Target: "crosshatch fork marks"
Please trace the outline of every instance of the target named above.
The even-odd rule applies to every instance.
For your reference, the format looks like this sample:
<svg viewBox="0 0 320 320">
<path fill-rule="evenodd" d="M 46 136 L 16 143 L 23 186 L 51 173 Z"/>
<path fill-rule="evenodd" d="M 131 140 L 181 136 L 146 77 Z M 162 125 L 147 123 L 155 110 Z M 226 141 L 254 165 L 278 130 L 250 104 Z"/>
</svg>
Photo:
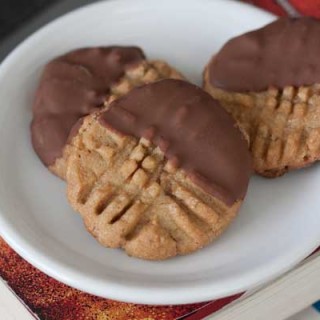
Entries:
<svg viewBox="0 0 320 320">
<path fill-rule="evenodd" d="M 189 253 L 206 245 L 220 234 L 227 226 L 234 217 L 240 205 L 239 200 L 231 207 L 227 207 L 224 203 L 201 190 L 188 179 L 182 170 L 174 168 L 166 159 L 158 147 L 150 144 L 147 140 L 118 135 L 114 144 L 110 145 L 108 136 L 115 134 L 99 124 L 94 114 L 85 119 L 82 127 L 72 143 L 75 147 L 68 161 L 67 173 L 68 197 L 72 205 L 81 215 L 87 228 L 102 245 L 109 247 L 123 247 L 129 255 L 147 259 L 165 259 L 176 255 Z M 81 195 L 88 180 L 90 180 L 91 191 L 86 198 Z M 96 151 L 106 148 L 113 150 L 105 153 Z M 79 199 L 86 199 L 82 203 Z"/>
</svg>

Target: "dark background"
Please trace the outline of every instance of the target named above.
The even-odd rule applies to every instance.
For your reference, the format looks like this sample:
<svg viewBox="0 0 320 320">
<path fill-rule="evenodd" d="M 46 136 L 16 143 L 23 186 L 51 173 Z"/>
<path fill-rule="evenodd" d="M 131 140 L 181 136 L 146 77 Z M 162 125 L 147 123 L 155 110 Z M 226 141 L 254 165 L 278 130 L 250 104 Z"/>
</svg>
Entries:
<svg viewBox="0 0 320 320">
<path fill-rule="evenodd" d="M 29 35 L 45 24 L 57 17 L 78 7 L 95 2 L 96 0 L 0 0 L 0 62 L 16 45 L 22 41 Z"/>
<path fill-rule="evenodd" d="M 0 39 L 4 37 L 17 28 L 33 16 L 42 10 L 51 5 L 59 0 L 1 0 L 0 5 Z"/>
</svg>

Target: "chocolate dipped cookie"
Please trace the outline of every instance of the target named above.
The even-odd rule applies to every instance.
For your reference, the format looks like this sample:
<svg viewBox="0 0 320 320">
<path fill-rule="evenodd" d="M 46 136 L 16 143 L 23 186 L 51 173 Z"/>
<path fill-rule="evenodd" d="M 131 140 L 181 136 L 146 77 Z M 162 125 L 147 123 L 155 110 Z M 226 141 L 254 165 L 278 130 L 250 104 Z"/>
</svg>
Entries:
<svg viewBox="0 0 320 320">
<path fill-rule="evenodd" d="M 159 260 L 190 253 L 207 245 L 220 235 L 235 217 L 245 196 L 251 171 L 251 159 L 246 140 L 230 115 L 207 93 L 196 86 L 182 80 L 162 80 L 133 89 L 126 95 L 109 103 L 106 110 L 93 113 L 85 117 L 77 133 L 71 140 L 72 150 L 68 159 L 66 179 L 68 199 L 73 208 L 80 213 L 89 232 L 104 246 L 114 248 L 123 248 L 129 255 L 144 259 Z"/>
<path fill-rule="evenodd" d="M 129 91 L 134 87 L 161 79 L 168 78 L 183 78 L 181 74 L 163 61 L 148 61 L 141 49 L 134 47 L 124 47 L 114 46 L 112 47 L 102 47 L 78 49 L 56 58 L 46 65 L 42 74 L 33 105 L 33 119 L 31 125 L 31 134 L 33 147 L 42 162 L 51 171 L 62 178 L 65 178 L 66 160 L 70 152 L 68 142 L 77 132 L 83 117 L 98 109 L 102 108 L 109 98 L 116 99 Z"/>
<path fill-rule="evenodd" d="M 212 57 L 204 72 L 204 88 L 229 111 L 247 133 L 250 138 L 250 149 L 252 153 L 254 169 L 259 174 L 269 177 L 279 176 L 290 170 L 307 166 L 320 159 L 320 61 L 317 56 L 320 52 L 320 21 L 310 18 L 282 18 L 262 28 L 236 37 L 227 42 L 217 54 Z"/>
</svg>

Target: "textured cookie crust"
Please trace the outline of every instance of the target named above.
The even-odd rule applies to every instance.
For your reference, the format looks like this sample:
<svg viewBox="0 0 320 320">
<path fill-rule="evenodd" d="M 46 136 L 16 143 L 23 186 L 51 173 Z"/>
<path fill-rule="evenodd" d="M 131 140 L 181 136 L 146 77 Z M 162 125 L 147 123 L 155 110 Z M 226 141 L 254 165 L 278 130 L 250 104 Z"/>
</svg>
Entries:
<svg viewBox="0 0 320 320">
<path fill-rule="evenodd" d="M 173 168 L 166 160 L 160 149 L 152 145 L 146 140 L 118 134 L 99 124 L 97 112 L 86 117 L 77 135 L 72 140 L 73 146 L 68 161 L 66 178 L 68 199 L 74 209 L 80 213 L 89 232 L 104 246 L 114 248 L 122 247 L 130 256 L 146 259 L 155 260 L 165 259 L 178 255 L 187 254 L 203 247 L 219 236 L 234 218 L 240 206 L 242 201 L 237 201 L 230 207 L 226 206 L 223 202 L 205 192 L 190 181 L 182 170 Z"/>
<path fill-rule="evenodd" d="M 307 166 L 320 159 L 320 84 L 295 88 L 289 85 L 283 89 L 270 88 L 266 91 L 258 93 L 241 93 L 229 92 L 212 86 L 209 81 L 208 76 L 208 69 L 206 68 L 204 75 L 204 89 L 220 102 L 223 107 L 237 120 L 239 124 L 248 135 L 250 139 L 250 148 L 253 158 L 253 165 L 256 172 L 261 175 L 268 177 L 274 177 L 281 176 L 289 170 L 297 169 Z"/>
<path fill-rule="evenodd" d="M 145 60 L 127 70 L 124 76 L 116 83 L 111 87 L 109 100 L 106 103 L 118 98 L 129 92 L 132 88 L 139 86 L 159 80 L 168 78 L 177 79 L 185 79 L 182 75 L 172 67 L 165 62 L 159 60 L 153 61 L 149 61 Z M 65 180 L 66 168 L 66 160 L 69 156 L 71 152 L 70 148 L 73 148 L 69 145 L 66 145 L 63 152 L 63 156 L 57 159 L 53 165 L 49 167 L 49 170 L 56 175 Z"/>
</svg>

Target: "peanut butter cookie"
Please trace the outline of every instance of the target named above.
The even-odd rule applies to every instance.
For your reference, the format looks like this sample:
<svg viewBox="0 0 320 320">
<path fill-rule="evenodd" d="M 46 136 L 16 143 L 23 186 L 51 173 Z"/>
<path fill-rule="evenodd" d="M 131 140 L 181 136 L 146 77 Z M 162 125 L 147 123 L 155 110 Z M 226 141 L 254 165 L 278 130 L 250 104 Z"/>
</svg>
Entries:
<svg viewBox="0 0 320 320">
<path fill-rule="evenodd" d="M 169 258 L 181 254 L 187 254 L 203 247 L 219 236 L 235 217 L 246 193 L 251 170 L 251 161 L 247 143 L 233 120 L 223 108 L 205 92 L 192 84 L 179 80 L 164 80 L 136 88 L 122 98 L 112 101 L 105 111 L 99 111 L 86 117 L 71 142 L 73 147 L 68 160 L 66 178 L 68 199 L 74 209 L 80 213 L 88 230 L 102 245 L 113 248 L 122 247 L 129 255 L 145 259 L 157 260 Z"/>
<path fill-rule="evenodd" d="M 310 18 L 282 18 L 258 30 L 250 32 L 230 40 L 211 60 L 204 72 L 204 87 L 214 98 L 218 99 L 223 107 L 230 112 L 249 136 L 254 168 L 257 173 L 269 177 L 277 177 L 292 169 L 300 168 L 311 164 L 320 158 L 320 62 L 318 58 L 320 51 L 320 44 L 318 40 L 320 31 L 320 22 Z"/>
</svg>

